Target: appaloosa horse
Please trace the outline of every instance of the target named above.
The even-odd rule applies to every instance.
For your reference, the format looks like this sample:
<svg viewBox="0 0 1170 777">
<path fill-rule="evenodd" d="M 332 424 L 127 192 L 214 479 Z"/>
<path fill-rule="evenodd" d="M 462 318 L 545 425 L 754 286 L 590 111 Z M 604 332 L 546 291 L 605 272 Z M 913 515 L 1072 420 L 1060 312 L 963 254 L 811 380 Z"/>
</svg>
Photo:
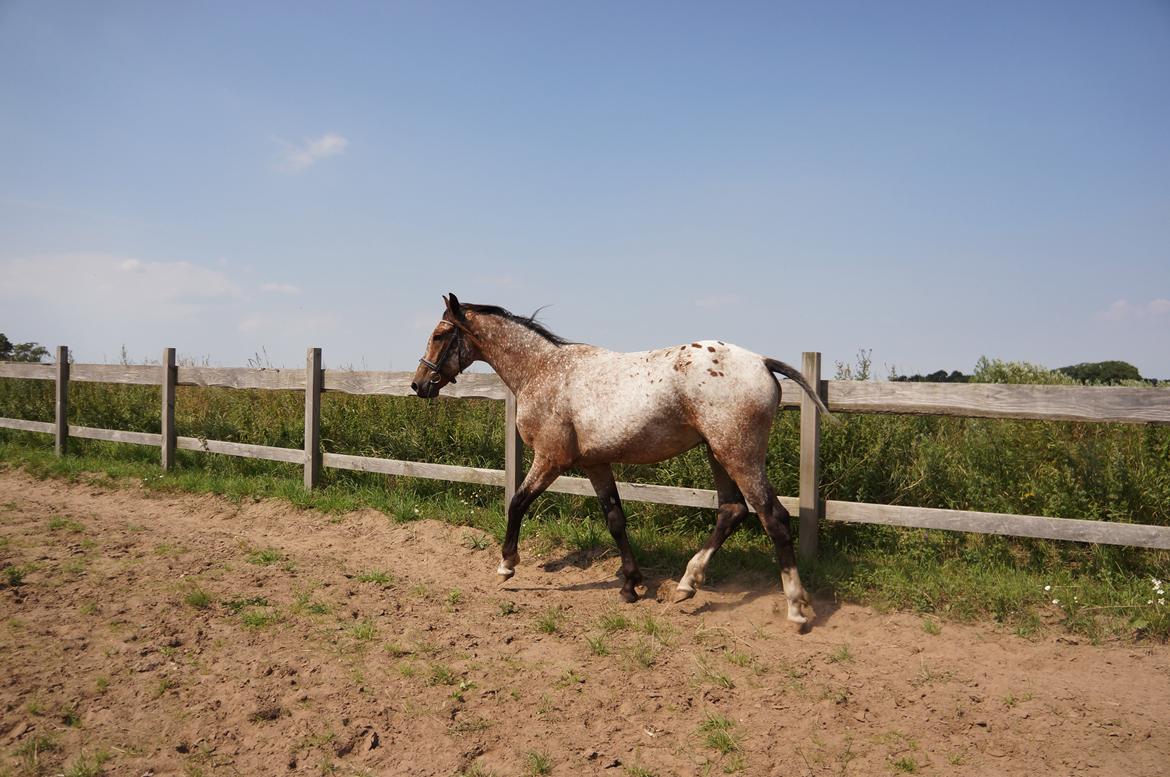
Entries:
<svg viewBox="0 0 1170 777">
<path fill-rule="evenodd" d="M 713 554 L 755 506 L 775 548 L 788 605 L 788 620 L 804 625 L 812 613 L 796 567 L 788 512 L 779 502 L 765 472 L 768 434 L 781 396 L 775 372 L 791 378 L 828 414 L 827 408 L 800 373 L 791 366 L 721 341 L 704 341 L 647 352 L 619 353 L 590 345 L 567 342 L 529 317 L 520 317 L 496 306 L 463 304 L 452 294 L 444 298 L 447 308 L 431 336 L 411 387 L 420 397 L 431 398 L 475 360 L 488 362 L 516 397 L 518 433 L 534 453 L 533 464 L 508 507 L 508 521 L 498 573 L 504 580 L 511 577 L 519 561 L 518 542 L 522 518 L 534 499 L 571 466 L 584 470 L 592 483 L 622 557 L 622 598 L 633 603 L 642 577 L 627 540 L 625 519 L 611 467 L 611 463 L 653 463 L 676 455 L 705 442 L 717 489 L 719 505 L 716 527 L 704 547 L 690 561 L 676 591 L 676 602 L 693 597 Z"/>
</svg>

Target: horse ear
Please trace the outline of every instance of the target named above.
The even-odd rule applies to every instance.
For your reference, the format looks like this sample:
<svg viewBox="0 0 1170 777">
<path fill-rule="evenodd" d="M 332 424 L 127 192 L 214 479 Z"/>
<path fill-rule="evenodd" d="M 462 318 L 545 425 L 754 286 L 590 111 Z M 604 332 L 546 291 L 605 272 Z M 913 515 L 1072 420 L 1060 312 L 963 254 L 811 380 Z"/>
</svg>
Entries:
<svg viewBox="0 0 1170 777">
<path fill-rule="evenodd" d="M 448 310 L 454 317 L 460 319 L 465 318 L 459 301 L 454 293 L 450 293 L 443 298 Z"/>
</svg>

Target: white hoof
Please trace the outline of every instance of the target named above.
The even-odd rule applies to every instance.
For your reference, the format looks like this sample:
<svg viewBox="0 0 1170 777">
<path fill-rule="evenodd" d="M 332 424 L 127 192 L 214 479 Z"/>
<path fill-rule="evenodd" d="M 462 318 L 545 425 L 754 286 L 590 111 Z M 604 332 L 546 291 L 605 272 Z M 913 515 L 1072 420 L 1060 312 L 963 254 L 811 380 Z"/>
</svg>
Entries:
<svg viewBox="0 0 1170 777">
<path fill-rule="evenodd" d="M 503 580 L 510 579 L 515 574 L 515 570 L 506 566 L 502 561 L 497 569 L 497 575 Z"/>
</svg>

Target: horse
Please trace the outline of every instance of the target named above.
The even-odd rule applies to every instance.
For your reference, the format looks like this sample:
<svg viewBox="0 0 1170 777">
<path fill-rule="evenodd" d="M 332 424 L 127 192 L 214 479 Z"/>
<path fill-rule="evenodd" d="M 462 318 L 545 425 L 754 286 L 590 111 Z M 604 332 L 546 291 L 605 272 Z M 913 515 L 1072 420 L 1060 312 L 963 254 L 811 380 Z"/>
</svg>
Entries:
<svg viewBox="0 0 1170 777">
<path fill-rule="evenodd" d="M 453 293 L 443 297 L 446 308 L 431 334 L 410 387 L 421 398 L 433 398 L 471 364 L 482 360 L 491 366 L 516 398 L 516 430 L 533 452 L 533 464 L 507 507 L 508 520 L 497 573 L 504 582 L 513 576 L 519 560 L 518 543 L 522 518 L 534 500 L 570 467 L 586 473 L 599 499 L 609 530 L 622 556 L 622 600 L 635 603 L 643 577 L 628 542 L 625 516 L 611 467 L 613 463 L 642 464 L 659 462 L 704 443 L 715 481 L 719 506 L 715 528 L 703 548 L 691 558 L 673 596 L 676 603 L 691 598 L 702 584 L 711 558 L 754 506 L 774 546 L 787 605 L 787 619 L 803 628 L 814 614 L 796 567 L 789 514 L 779 501 L 764 469 L 767 441 L 781 394 L 776 372 L 795 381 L 828 417 L 828 408 L 798 370 L 785 363 L 718 340 L 703 340 L 652 351 L 623 353 L 563 339 L 535 320 L 493 305 L 461 303 Z"/>
</svg>

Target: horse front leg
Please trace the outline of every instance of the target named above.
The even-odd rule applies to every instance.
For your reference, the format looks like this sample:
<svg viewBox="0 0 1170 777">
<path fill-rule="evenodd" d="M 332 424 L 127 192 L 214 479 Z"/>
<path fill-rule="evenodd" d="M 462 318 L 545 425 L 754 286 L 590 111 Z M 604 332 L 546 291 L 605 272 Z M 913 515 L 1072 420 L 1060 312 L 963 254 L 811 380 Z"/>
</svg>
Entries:
<svg viewBox="0 0 1170 777">
<path fill-rule="evenodd" d="M 611 467 L 607 465 L 587 468 L 586 472 L 597 495 L 610 532 L 616 543 L 622 558 L 622 572 L 624 579 L 621 596 L 628 603 L 636 602 L 639 597 L 635 587 L 642 583 L 643 577 L 633 555 L 626 531 L 626 517 L 623 510 Z"/>
<path fill-rule="evenodd" d="M 523 516 L 536 498 L 552 484 L 565 468 L 554 465 L 547 457 L 541 456 L 538 451 L 534 457 L 533 464 L 508 506 L 508 520 L 506 532 L 501 551 L 501 560 L 496 572 L 504 582 L 512 577 L 519 562 L 518 543 Z"/>
</svg>

